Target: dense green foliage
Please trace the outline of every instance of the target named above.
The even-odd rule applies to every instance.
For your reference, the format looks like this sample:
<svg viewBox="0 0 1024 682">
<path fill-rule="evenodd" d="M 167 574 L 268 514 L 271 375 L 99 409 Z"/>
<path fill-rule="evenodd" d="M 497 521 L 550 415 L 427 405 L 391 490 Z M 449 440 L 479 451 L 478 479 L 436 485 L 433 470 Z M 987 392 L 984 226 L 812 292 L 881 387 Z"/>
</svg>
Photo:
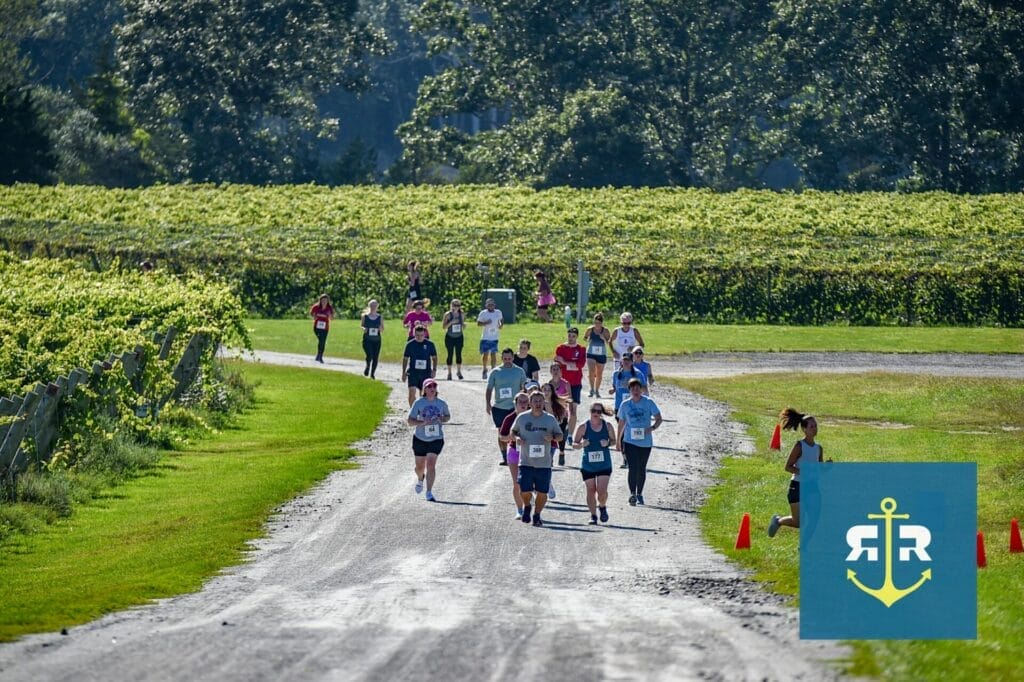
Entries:
<svg viewBox="0 0 1024 682">
<path fill-rule="evenodd" d="M 1020 191 L 1024 183 L 1024 13 L 1019 4 L 999 1 L 871 0 L 855 3 L 812 0 L 722 0 L 594 2 L 590 0 L 401 0 L 273 3 L 266 0 L 0 0 L 0 79 L 19 89 L 32 89 L 57 159 L 40 178 L 124 187 L 179 180 L 225 182 L 491 182 L 542 186 L 656 186 L 941 190 L 974 193 Z M 112 132 L 112 112 L 127 125 Z M 10 177 L 34 177 L 19 168 Z"/>
<path fill-rule="evenodd" d="M 19 186 L 0 190 L 0 234 L 9 248 L 30 252 L 122 254 L 127 262 L 154 256 L 165 269 L 185 270 L 196 267 L 236 278 L 246 306 L 265 315 L 302 310 L 324 289 L 351 315 L 376 296 L 389 311 L 403 306 L 406 259 L 422 260 L 427 295 L 440 302 L 455 294 L 471 301 L 487 286 L 517 288 L 521 309 L 530 309 L 535 266 L 549 271 L 556 296 L 569 304 L 575 300 L 575 259 L 583 259 L 593 275 L 592 309 L 631 310 L 649 319 L 717 322 L 993 324 L 1020 326 L 1024 320 L 1024 199 L 1019 195 L 959 196 L 937 193 L 911 195 L 819 193 L 786 194 L 746 191 L 723 194 L 697 190 L 528 190 L 481 186 L 376 188 L 160 186 L 143 190 L 111 191 L 96 188 Z"/>
</svg>

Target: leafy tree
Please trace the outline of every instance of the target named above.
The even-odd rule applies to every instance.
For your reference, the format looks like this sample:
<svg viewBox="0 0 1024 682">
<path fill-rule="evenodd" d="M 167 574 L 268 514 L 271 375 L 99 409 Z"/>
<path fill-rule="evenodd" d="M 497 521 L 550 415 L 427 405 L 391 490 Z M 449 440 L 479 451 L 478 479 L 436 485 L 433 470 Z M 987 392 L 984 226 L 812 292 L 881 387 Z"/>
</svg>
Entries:
<svg viewBox="0 0 1024 682">
<path fill-rule="evenodd" d="M 0 92 L 0 184 L 11 184 L 17 182 L 44 184 L 52 182 L 52 174 L 55 164 L 50 139 L 30 90 L 6 85 Z"/>
<path fill-rule="evenodd" d="M 142 127 L 154 136 L 154 146 L 167 160 L 172 177 L 199 181 L 284 182 L 312 180 L 319 168 L 315 140 L 334 136 L 338 121 L 320 116 L 316 99 L 333 88 L 359 89 L 366 86 L 366 56 L 382 47 L 378 36 L 354 19 L 357 1 L 298 0 L 282 3 L 265 0 L 127 0 L 124 24 L 118 29 L 118 55 L 132 110 Z"/>
</svg>

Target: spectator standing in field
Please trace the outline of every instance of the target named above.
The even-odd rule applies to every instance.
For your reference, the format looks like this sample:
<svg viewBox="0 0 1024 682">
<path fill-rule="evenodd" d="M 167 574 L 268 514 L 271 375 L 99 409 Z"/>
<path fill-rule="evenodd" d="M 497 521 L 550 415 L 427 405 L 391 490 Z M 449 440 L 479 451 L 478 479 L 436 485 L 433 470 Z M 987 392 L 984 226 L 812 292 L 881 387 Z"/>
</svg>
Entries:
<svg viewBox="0 0 1024 682">
<path fill-rule="evenodd" d="M 530 353 L 531 343 L 528 339 L 522 339 L 519 343 L 517 355 L 513 358 L 513 363 L 523 369 L 529 381 L 539 382 L 539 375 L 540 367 L 537 358 Z"/>
<path fill-rule="evenodd" d="M 569 418 L 569 434 L 574 433 L 576 425 L 576 413 L 581 400 L 583 369 L 586 363 L 586 348 L 577 343 L 579 333 L 578 328 L 572 327 L 567 332 L 567 341 L 556 348 L 554 360 L 562 366 L 562 374 L 569 383 L 571 392 L 571 403 Z M 568 442 L 571 446 L 571 435 Z"/>
<path fill-rule="evenodd" d="M 787 497 L 791 510 L 788 516 L 773 515 L 768 528 L 768 537 L 774 537 L 781 525 L 799 529 L 800 525 L 800 461 L 824 461 L 822 445 L 815 442 L 818 426 L 815 417 L 801 413 L 788 406 L 779 415 L 783 429 L 796 431 L 798 427 L 804 431 L 804 438 L 794 444 L 785 465 L 785 471 L 792 474 Z"/>
<path fill-rule="evenodd" d="M 453 298 L 450 303 L 450 308 L 442 318 L 442 327 L 445 331 L 446 362 L 447 368 L 447 380 L 452 380 L 452 369 L 453 353 L 456 364 L 458 380 L 463 380 L 462 367 L 462 354 L 465 338 L 465 321 L 461 301 Z"/>
<path fill-rule="evenodd" d="M 313 329 L 318 341 L 317 353 L 315 358 L 315 362 L 324 363 L 323 356 L 331 320 L 335 318 L 335 312 L 333 307 L 327 294 L 321 294 L 317 303 L 312 306 L 310 310 L 310 314 L 313 319 Z"/>
<path fill-rule="evenodd" d="M 644 360 L 644 351 L 643 347 L 638 345 L 634 347 L 632 352 L 633 358 L 633 364 L 636 369 L 645 375 L 647 382 L 647 394 L 649 395 L 650 388 L 654 383 L 654 377 L 652 368 L 650 362 Z"/>
<path fill-rule="evenodd" d="M 406 313 L 413 309 L 415 301 L 423 299 L 424 297 L 421 284 L 421 275 L 418 261 L 412 260 L 407 265 L 407 282 Z"/>
<path fill-rule="evenodd" d="M 590 419 L 579 426 L 574 437 L 574 447 L 582 450 L 580 469 L 587 493 L 587 503 L 591 516 L 590 525 L 597 525 L 600 512 L 600 521 L 606 523 L 608 519 L 607 506 L 608 488 L 613 464 L 610 448 L 617 441 L 614 426 L 603 418 L 612 415 L 601 402 L 593 402 L 590 408 Z"/>
<path fill-rule="evenodd" d="M 438 386 L 436 380 L 429 378 L 423 381 L 423 395 L 412 404 L 406 422 L 415 428 L 412 444 L 415 463 L 416 482 L 414 488 L 417 495 L 426 487 L 426 500 L 434 503 L 433 486 L 436 475 L 436 462 L 444 446 L 443 424 L 450 422 L 451 414 L 447 403 L 438 397 Z"/>
<path fill-rule="evenodd" d="M 378 364 L 382 342 L 382 334 L 384 327 L 383 319 L 378 310 L 379 304 L 377 300 L 370 300 L 366 308 L 362 313 L 360 319 L 360 325 L 362 332 L 362 346 L 364 351 L 366 366 L 364 370 L 364 375 L 375 379 L 375 374 Z"/>
<path fill-rule="evenodd" d="M 514 439 L 511 435 L 511 428 L 518 415 L 529 410 L 529 397 L 525 392 L 520 392 L 515 397 L 515 411 L 506 416 L 499 430 L 499 436 L 506 444 L 507 465 L 513 482 L 513 496 L 517 511 L 515 519 L 522 520 L 523 504 L 522 497 L 518 482 L 518 475 L 520 459 L 520 455 Z"/>
<path fill-rule="evenodd" d="M 502 366 L 490 372 L 485 393 L 485 410 L 491 417 L 496 429 L 500 429 L 505 417 L 514 411 L 514 396 L 525 388 L 526 376 L 523 370 L 512 363 L 514 352 L 509 348 L 502 350 Z M 501 465 L 507 465 L 507 442 L 502 440 L 499 435 L 498 443 L 501 456 Z"/>
<path fill-rule="evenodd" d="M 549 306 L 555 305 L 557 301 L 553 294 L 546 275 L 543 271 L 539 270 L 534 273 L 537 284 L 537 289 L 536 293 L 537 301 L 537 315 L 541 322 L 551 322 L 549 311 Z"/>
<path fill-rule="evenodd" d="M 417 325 L 424 326 L 426 338 L 429 338 L 429 327 L 433 322 L 433 318 L 426 309 L 430 303 L 430 299 L 418 299 L 413 302 L 413 309 L 404 316 L 403 324 L 408 330 L 408 339 L 413 339 L 414 330 Z"/>
<path fill-rule="evenodd" d="M 631 354 L 633 348 L 638 345 L 643 346 L 644 342 L 641 334 L 633 325 L 633 317 L 631 313 L 627 312 L 623 312 L 620 316 L 620 326 L 613 330 L 611 338 L 611 342 L 614 353 L 615 363 L 615 369 L 617 370 L 620 364 L 619 360 L 623 353 L 630 352 Z"/>
<path fill-rule="evenodd" d="M 653 444 L 652 433 L 662 424 L 662 418 L 659 408 L 653 400 L 643 394 L 642 382 L 635 377 L 629 381 L 630 398 L 622 403 L 617 411 L 618 427 L 619 449 L 624 452 L 628 462 L 628 483 L 630 491 L 629 504 L 633 506 L 645 504 L 643 496 L 649 458 Z"/>
<path fill-rule="evenodd" d="M 604 368 L 607 362 L 608 347 L 610 343 L 611 333 L 604 325 L 603 314 L 599 313 L 593 317 L 593 324 L 584 331 L 584 344 L 587 348 L 587 358 L 588 378 L 590 390 L 588 397 L 599 397 Z"/>
<path fill-rule="evenodd" d="M 501 310 L 496 309 L 496 303 L 492 297 L 485 300 L 485 308 L 479 314 L 477 320 L 477 327 L 483 327 L 479 348 L 481 359 L 483 380 L 488 378 L 488 358 L 490 361 L 490 369 L 494 369 L 496 365 L 496 359 L 499 340 L 499 333 L 504 324 Z"/>
<path fill-rule="evenodd" d="M 519 482 L 523 503 L 522 521 L 539 527 L 543 525 L 540 515 L 547 501 L 547 492 L 551 486 L 552 460 L 552 443 L 563 438 L 563 434 L 554 416 L 544 411 L 544 397 L 539 391 L 530 395 L 530 410 L 517 416 L 510 433 L 516 438 L 517 450 L 520 454 Z M 533 509 L 534 495 L 536 495 L 536 507 Z"/>
<path fill-rule="evenodd" d="M 408 341 L 403 354 L 402 369 L 402 381 L 407 382 L 408 390 L 408 401 L 411 408 L 417 397 L 417 393 L 428 378 L 436 377 L 437 355 L 435 346 L 426 336 L 426 328 L 419 324 L 414 330 L 414 338 Z"/>
</svg>

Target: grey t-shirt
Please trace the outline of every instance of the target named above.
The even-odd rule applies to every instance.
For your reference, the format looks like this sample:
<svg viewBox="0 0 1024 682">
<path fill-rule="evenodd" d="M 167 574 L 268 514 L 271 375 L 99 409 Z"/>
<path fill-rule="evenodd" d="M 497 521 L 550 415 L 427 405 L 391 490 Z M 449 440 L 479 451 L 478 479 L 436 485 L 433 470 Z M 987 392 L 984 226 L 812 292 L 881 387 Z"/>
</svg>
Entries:
<svg viewBox="0 0 1024 682">
<path fill-rule="evenodd" d="M 524 388 L 527 377 L 523 369 L 517 366 L 513 365 L 507 368 L 502 366 L 490 372 L 487 388 L 492 389 L 492 405 L 500 409 L 507 410 L 515 409 L 514 398 L 515 394 Z"/>
<path fill-rule="evenodd" d="M 424 420 L 435 423 L 415 427 L 415 436 L 423 441 L 432 441 L 443 440 L 444 436 L 441 418 L 451 416 L 448 404 L 442 399 L 436 398 L 432 401 L 420 396 L 413 404 L 408 415 L 408 419 Z"/>
<path fill-rule="evenodd" d="M 520 454 L 520 465 L 538 468 L 552 468 L 552 445 L 544 440 L 545 433 L 554 436 L 563 436 L 562 431 L 557 420 L 552 414 L 545 412 L 536 417 L 528 410 L 518 416 L 512 426 L 511 433 L 524 441 Z"/>
</svg>

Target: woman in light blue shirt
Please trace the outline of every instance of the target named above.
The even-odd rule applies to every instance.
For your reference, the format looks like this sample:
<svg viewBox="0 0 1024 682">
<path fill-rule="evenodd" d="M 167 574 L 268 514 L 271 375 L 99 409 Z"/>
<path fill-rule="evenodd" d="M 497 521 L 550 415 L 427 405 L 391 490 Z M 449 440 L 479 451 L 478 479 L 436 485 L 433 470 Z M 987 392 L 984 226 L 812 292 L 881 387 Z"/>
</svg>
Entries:
<svg viewBox="0 0 1024 682">
<path fill-rule="evenodd" d="M 659 428 L 663 420 L 659 409 L 653 400 L 643 394 L 644 387 L 640 379 L 634 378 L 628 382 L 630 398 L 622 402 L 617 412 L 619 449 L 624 453 L 628 463 L 628 481 L 630 490 L 629 505 L 644 505 L 643 492 L 646 479 L 646 470 L 653 443 L 652 434 L 655 429 Z"/>
</svg>

